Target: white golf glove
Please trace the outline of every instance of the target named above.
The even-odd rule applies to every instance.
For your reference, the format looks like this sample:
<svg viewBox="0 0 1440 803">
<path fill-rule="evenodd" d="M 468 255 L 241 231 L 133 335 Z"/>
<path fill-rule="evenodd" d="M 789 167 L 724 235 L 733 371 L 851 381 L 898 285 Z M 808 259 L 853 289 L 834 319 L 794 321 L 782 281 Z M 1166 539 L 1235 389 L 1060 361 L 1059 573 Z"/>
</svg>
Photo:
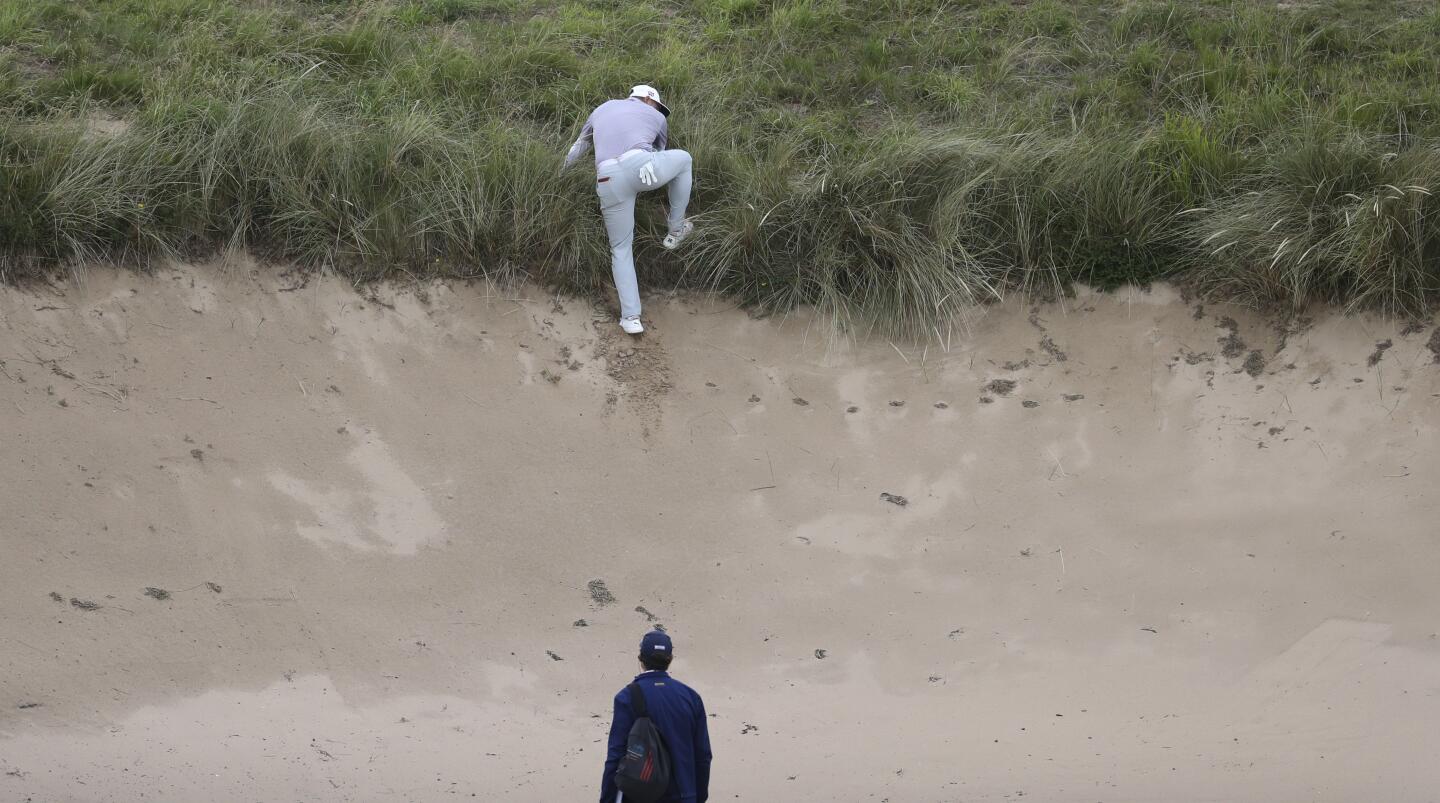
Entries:
<svg viewBox="0 0 1440 803">
<path fill-rule="evenodd" d="M 643 186 L 650 187 L 654 185 L 658 182 L 658 177 L 655 171 L 653 162 L 648 162 L 639 169 L 638 174 L 639 179 Z"/>
</svg>

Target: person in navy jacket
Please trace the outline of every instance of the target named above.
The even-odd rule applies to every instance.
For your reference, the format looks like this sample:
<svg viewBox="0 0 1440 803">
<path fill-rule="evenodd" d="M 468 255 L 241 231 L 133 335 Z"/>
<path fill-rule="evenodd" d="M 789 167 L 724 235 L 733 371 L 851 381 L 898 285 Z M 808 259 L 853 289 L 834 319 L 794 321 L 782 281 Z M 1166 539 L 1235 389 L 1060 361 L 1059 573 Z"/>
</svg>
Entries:
<svg viewBox="0 0 1440 803">
<path fill-rule="evenodd" d="M 651 719 L 661 735 L 671 758 L 672 774 L 670 786 L 661 803 L 706 803 L 712 757 L 705 708 L 700 695 L 683 683 L 671 677 L 667 671 L 673 659 L 673 641 L 664 631 L 652 630 L 643 636 L 640 647 L 639 660 L 643 671 L 633 680 L 642 689 Z M 614 708 L 600 797 L 601 803 L 615 803 L 618 791 L 614 778 L 617 767 L 626 752 L 627 740 L 634 718 L 628 685 L 614 697 Z"/>
</svg>

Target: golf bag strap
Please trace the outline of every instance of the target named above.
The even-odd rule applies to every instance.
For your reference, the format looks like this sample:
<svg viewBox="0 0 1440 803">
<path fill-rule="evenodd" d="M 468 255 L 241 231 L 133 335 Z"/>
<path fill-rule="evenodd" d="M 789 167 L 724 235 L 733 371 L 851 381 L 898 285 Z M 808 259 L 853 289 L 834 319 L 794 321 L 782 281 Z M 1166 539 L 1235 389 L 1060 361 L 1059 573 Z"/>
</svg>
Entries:
<svg viewBox="0 0 1440 803">
<path fill-rule="evenodd" d="M 628 687 L 632 710 L 636 718 L 648 717 L 648 707 L 642 690 L 638 683 L 631 683 Z"/>
</svg>

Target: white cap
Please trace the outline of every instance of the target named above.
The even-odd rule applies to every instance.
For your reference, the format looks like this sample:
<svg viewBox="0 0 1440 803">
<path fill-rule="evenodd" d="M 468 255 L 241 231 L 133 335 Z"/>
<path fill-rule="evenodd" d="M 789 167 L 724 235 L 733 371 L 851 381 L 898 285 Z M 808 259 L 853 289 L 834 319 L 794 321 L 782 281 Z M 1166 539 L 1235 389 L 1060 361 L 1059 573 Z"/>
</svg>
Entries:
<svg viewBox="0 0 1440 803">
<path fill-rule="evenodd" d="M 668 117 L 670 113 L 669 109 L 661 100 L 659 92 L 652 86 L 641 84 L 633 87 L 630 94 L 630 98 L 636 98 L 649 99 L 655 102 L 658 106 L 662 114 Z"/>
</svg>

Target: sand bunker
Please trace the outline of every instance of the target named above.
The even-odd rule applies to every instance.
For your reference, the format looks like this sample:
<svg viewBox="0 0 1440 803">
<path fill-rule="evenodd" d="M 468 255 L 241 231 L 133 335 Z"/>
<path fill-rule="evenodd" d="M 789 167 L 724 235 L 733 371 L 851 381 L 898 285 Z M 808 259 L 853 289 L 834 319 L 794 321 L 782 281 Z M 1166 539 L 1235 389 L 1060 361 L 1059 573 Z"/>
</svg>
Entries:
<svg viewBox="0 0 1440 803">
<path fill-rule="evenodd" d="M 1075 800 L 1079 801 L 1432 800 L 1440 784 L 1434 733 L 1440 718 L 1440 493 L 1440 365 L 1434 324 L 1332 315 L 1275 322 L 1234 308 L 1194 307 L 1166 289 L 988 309 L 942 344 L 834 346 L 804 316 L 766 322 L 717 302 L 651 300 L 652 332 L 637 342 L 620 336 L 607 312 L 542 294 L 440 284 L 357 293 L 333 279 L 297 283 L 251 268 L 177 267 L 148 276 L 94 270 L 83 286 L 0 292 L 0 557 L 0 800 L 593 800 L 600 775 L 610 696 L 630 677 L 638 635 L 658 623 L 678 638 L 677 673 L 707 697 L 716 754 L 713 800 L 828 801 Z"/>
</svg>

